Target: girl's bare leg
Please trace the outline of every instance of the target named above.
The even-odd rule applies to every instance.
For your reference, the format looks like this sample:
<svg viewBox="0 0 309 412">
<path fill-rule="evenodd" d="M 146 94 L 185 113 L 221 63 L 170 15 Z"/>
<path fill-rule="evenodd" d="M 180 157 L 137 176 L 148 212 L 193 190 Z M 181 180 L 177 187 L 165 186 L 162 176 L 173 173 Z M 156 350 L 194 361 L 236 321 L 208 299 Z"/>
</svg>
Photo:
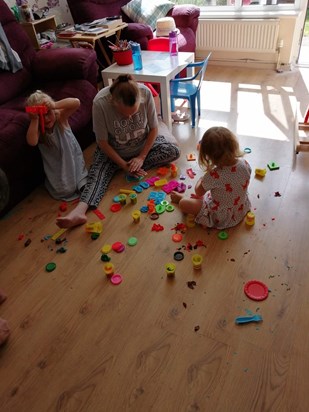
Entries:
<svg viewBox="0 0 309 412">
<path fill-rule="evenodd" d="M 56 224 L 61 228 L 70 228 L 76 226 L 81 225 L 87 222 L 86 211 L 87 213 L 88 208 L 88 204 L 83 202 L 79 202 L 77 206 L 67 215 L 63 217 L 60 217 L 56 219 Z"/>
<path fill-rule="evenodd" d="M 177 203 L 178 204 L 181 211 L 186 214 L 191 214 L 195 216 L 198 214 L 202 207 L 202 199 L 197 198 L 199 199 L 185 197 L 185 195 L 173 191 L 170 196 L 173 203 Z"/>
</svg>

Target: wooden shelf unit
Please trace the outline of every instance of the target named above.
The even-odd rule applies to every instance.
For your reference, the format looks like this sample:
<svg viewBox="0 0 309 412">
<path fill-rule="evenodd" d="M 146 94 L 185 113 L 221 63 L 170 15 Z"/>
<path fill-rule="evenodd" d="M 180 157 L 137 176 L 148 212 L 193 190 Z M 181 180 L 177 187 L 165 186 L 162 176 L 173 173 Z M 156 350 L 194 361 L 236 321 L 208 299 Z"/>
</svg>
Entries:
<svg viewBox="0 0 309 412">
<path fill-rule="evenodd" d="M 56 22 L 55 17 L 56 16 L 52 15 L 46 17 L 39 20 L 35 20 L 31 22 L 21 22 L 21 24 L 28 35 L 32 42 L 34 47 L 38 50 L 41 48 L 39 43 L 38 34 L 39 34 L 47 30 L 56 30 Z"/>
</svg>

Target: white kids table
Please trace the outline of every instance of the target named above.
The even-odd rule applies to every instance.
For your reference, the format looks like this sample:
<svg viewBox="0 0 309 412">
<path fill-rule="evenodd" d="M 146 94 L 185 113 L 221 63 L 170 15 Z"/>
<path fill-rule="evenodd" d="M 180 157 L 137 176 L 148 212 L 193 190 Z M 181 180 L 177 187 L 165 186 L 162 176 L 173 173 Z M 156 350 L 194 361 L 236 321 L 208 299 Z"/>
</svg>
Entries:
<svg viewBox="0 0 309 412">
<path fill-rule="evenodd" d="M 167 52 L 144 51 L 143 49 L 142 54 L 143 69 L 138 71 L 134 70 L 133 63 L 129 65 L 120 66 L 115 63 L 102 71 L 102 75 L 104 86 L 110 85 L 115 78 L 122 74 L 131 74 L 135 80 L 145 82 L 160 83 L 162 113 L 161 113 L 163 120 L 171 131 L 172 125 L 170 95 L 170 80 L 174 78 L 179 73 L 190 63 L 194 61 L 194 52 L 179 52 L 177 56 L 172 56 Z M 187 75 L 192 76 L 192 72 Z"/>
</svg>

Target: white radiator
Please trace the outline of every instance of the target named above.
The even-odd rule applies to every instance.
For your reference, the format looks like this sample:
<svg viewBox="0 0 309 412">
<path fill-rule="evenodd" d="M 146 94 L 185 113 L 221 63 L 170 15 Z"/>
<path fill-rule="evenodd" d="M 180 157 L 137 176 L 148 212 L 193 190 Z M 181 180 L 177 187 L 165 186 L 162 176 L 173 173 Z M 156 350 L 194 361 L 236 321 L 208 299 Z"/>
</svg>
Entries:
<svg viewBox="0 0 309 412">
<path fill-rule="evenodd" d="M 279 19 L 269 19 L 265 20 L 259 19 L 226 19 L 214 20 L 200 19 L 197 34 L 197 49 L 203 50 L 216 51 L 250 52 L 271 53 L 276 53 L 279 29 Z"/>
</svg>

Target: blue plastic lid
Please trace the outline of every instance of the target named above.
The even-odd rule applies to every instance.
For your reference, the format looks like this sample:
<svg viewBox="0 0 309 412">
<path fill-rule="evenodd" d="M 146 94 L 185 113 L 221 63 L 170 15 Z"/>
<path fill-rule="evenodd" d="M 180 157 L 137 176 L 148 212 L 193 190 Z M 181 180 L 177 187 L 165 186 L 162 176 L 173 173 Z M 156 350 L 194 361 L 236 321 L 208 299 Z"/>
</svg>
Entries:
<svg viewBox="0 0 309 412">
<path fill-rule="evenodd" d="M 139 43 L 134 42 L 130 42 L 132 51 L 133 52 L 141 51 L 141 48 Z"/>
</svg>

